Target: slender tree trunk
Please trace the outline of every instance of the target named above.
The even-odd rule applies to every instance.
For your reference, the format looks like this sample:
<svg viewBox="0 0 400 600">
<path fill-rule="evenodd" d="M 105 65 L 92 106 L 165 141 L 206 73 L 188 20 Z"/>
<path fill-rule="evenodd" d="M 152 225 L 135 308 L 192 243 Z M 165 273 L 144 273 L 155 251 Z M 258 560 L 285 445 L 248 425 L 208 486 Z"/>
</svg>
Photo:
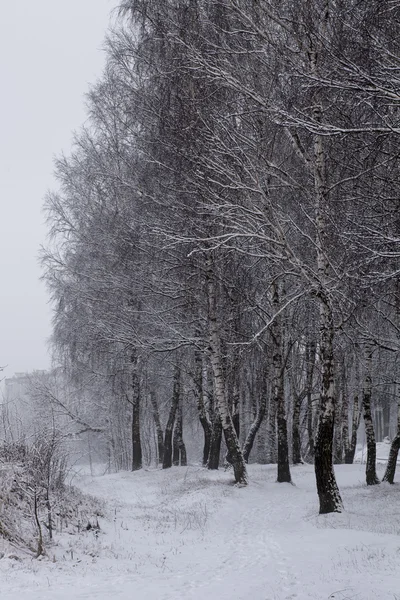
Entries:
<svg viewBox="0 0 400 600">
<path fill-rule="evenodd" d="M 218 412 L 218 408 L 215 402 L 213 386 L 213 380 L 210 372 L 207 371 L 207 393 L 209 400 L 209 407 L 211 419 L 211 433 L 210 450 L 207 465 L 208 469 L 212 470 L 216 470 L 219 468 L 220 460 L 222 437 L 222 425 L 219 413 Z"/>
<path fill-rule="evenodd" d="M 317 433 L 314 447 L 316 480 L 320 506 L 320 514 L 335 512 L 341 512 L 343 506 L 333 467 L 333 444 L 335 405 L 334 386 L 334 363 L 333 348 L 334 326 L 332 309 L 326 289 L 329 281 L 329 264 L 324 249 L 326 237 L 325 211 L 327 207 L 326 188 L 325 159 L 322 136 L 314 135 L 314 172 L 316 195 L 316 219 L 317 237 L 316 242 L 318 274 L 321 286 L 316 295 L 319 299 L 320 335 L 321 384 Z M 321 115 L 321 107 L 317 97 L 313 112 L 315 120 L 320 123 Z M 311 71 L 316 75 L 316 53 L 312 50 L 310 57 L 312 67 Z"/>
<path fill-rule="evenodd" d="M 398 399 L 397 414 L 397 433 L 392 442 L 390 450 L 387 464 L 384 476 L 382 481 L 385 481 L 393 485 L 397 465 L 397 461 L 400 444 L 400 385 L 396 384 L 395 388 Z M 398 321 L 400 320 L 398 317 Z"/>
<path fill-rule="evenodd" d="M 172 464 L 172 437 L 176 414 L 180 399 L 181 374 L 179 365 L 177 363 L 174 370 L 173 387 L 173 391 L 170 410 L 167 424 L 165 429 L 164 444 L 163 469 L 171 468 Z"/>
<path fill-rule="evenodd" d="M 90 471 L 90 475 L 93 477 L 94 476 L 93 461 L 92 456 L 91 437 L 91 431 L 87 431 L 87 435 L 88 455 Z"/>
<path fill-rule="evenodd" d="M 43 534 L 39 516 L 38 499 L 38 494 L 35 488 L 33 497 L 34 503 L 34 515 L 37 528 L 38 532 L 38 544 L 37 549 L 36 558 L 44 554 Z"/>
<path fill-rule="evenodd" d="M 135 393 L 134 402 L 132 408 L 132 471 L 138 470 L 142 468 L 142 452 L 140 436 L 140 423 L 139 400 L 139 395 Z"/>
<path fill-rule="evenodd" d="M 335 391 L 336 401 L 335 413 L 334 432 L 334 448 L 333 452 L 335 464 L 342 464 L 343 460 L 343 433 L 342 429 L 343 423 L 343 398 L 341 394 L 339 395 L 340 400 L 338 400 L 338 395 Z M 334 387 L 336 391 L 338 386 L 336 384 Z"/>
<path fill-rule="evenodd" d="M 400 433 L 398 433 L 393 440 L 391 446 L 390 450 L 387 464 L 384 476 L 382 481 L 387 482 L 393 485 L 396 470 L 398 454 L 400 447 Z"/>
<path fill-rule="evenodd" d="M 282 372 L 279 384 L 276 389 L 277 397 L 277 411 L 278 445 L 278 455 L 277 478 L 277 482 L 291 482 L 289 461 L 287 427 L 284 392 L 284 377 Z"/>
<path fill-rule="evenodd" d="M 358 393 L 354 396 L 353 407 L 352 421 L 351 438 L 345 456 L 345 464 L 352 464 L 354 460 L 357 442 L 357 434 L 361 415 L 361 411 L 359 405 L 359 398 Z"/>
<path fill-rule="evenodd" d="M 240 396 L 239 373 L 239 357 L 237 352 L 235 352 L 233 377 L 234 379 L 233 383 L 232 400 L 232 420 L 235 430 L 238 439 L 240 439 Z"/>
<path fill-rule="evenodd" d="M 195 351 L 195 376 L 194 380 L 196 392 L 198 414 L 201 425 L 203 429 L 204 435 L 203 453 L 202 462 L 203 466 L 207 465 L 209 459 L 212 434 L 212 425 L 208 417 L 204 399 L 205 398 L 203 380 L 204 380 L 203 361 L 200 351 Z"/>
<path fill-rule="evenodd" d="M 158 456 L 158 460 L 159 464 L 163 464 L 164 448 L 164 439 L 163 441 L 164 436 L 160 418 L 158 406 L 156 396 L 153 389 L 150 394 L 150 399 L 152 407 L 153 416 L 155 424 L 157 439 Z"/>
<path fill-rule="evenodd" d="M 186 448 L 183 439 L 183 426 L 182 409 L 179 404 L 177 411 L 174 431 L 173 442 L 173 464 L 176 466 L 187 466 L 187 457 Z"/>
<path fill-rule="evenodd" d="M 175 425 L 173 433 L 173 445 L 172 464 L 175 466 L 179 466 L 180 462 L 180 451 L 179 444 L 180 430 L 181 422 L 180 424 L 181 415 L 181 411 L 178 405 L 176 416 Z"/>
<path fill-rule="evenodd" d="M 397 399 L 397 432 L 392 442 L 389 454 L 388 461 L 383 479 L 383 480 L 393 485 L 396 470 L 398 454 L 400 446 L 400 383 L 396 382 L 395 387 L 395 392 Z M 397 277 L 395 284 L 396 319 L 396 324 L 398 328 L 400 325 L 400 281 Z M 398 382 L 398 372 L 396 379 Z"/>
<path fill-rule="evenodd" d="M 263 389 L 262 389 L 257 412 L 255 419 L 250 427 L 245 441 L 243 447 L 243 456 L 247 464 L 250 454 L 253 447 L 254 441 L 257 433 L 265 416 L 266 410 L 267 399 L 266 378 L 264 377 Z"/>
<path fill-rule="evenodd" d="M 300 426 L 300 414 L 301 410 L 302 396 L 298 394 L 295 394 L 293 405 L 292 428 L 292 461 L 294 465 L 301 464 L 303 463 L 301 456 L 301 449 Z"/>
<path fill-rule="evenodd" d="M 307 459 L 314 460 L 314 420 L 313 399 L 312 395 L 313 389 L 313 379 L 315 362 L 316 352 L 316 345 L 315 341 L 307 341 L 305 349 L 305 367 L 306 371 L 305 392 L 305 396 L 307 400 L 307 405 L 305 421 L 308 437 L 308 444 Z"/>
<path fill-rule="evenodd" d="M 315 222 L 316 230 L 315 245 L 318 282 L 315 294 L 319 301 L 320 332 L 319 339 L 321 362 L 321 385 L 319 407 L 319 418 L 314 450 L 315 454 L 315 473 L 320 506 L 320 513 L 340 512 L 342 508 L 342 502 L 333 467 L 333 459 L 332 455 L 333 447 L 335 402 L 334 387 L 334 366 L 333 343 L 334 329 L 333 312 L 329 290 L 331 279 L 330 265 L 327 253 L 328 245 L 327 223 L 329 204 L 329 195 L 327 181 L 324 137 L 316 132 L 313 136 L 313 170 L 315 193 Z M 312 77 L 319 78 L 318 62 L 321 40 L 328 40 L 329 3 L 325 2 L 324 10 L 316 15 L 318 35 L 311 40 L 307 53 Z M 319 124 L 322 120 L 322 101 L 319 89 L 316 85 L 314 92 L 312 112 L 315 123 Z"/>
<path fill-rule="evenodd" d="M 276 430 L 277 412 L 277 405 L 272 396 L 269 400 L 269 405 L 267 427 L 267 441 L 266 464 L 275 464 L 277 461 L 277 434 Z"/>
<path fill-rule="evenodd" d="M 342 462 L 345 462 L 346 457 L 349 452 L 349 398 L 347 388 L 347 373 L 346 364 L 343 356 L 342 367 L 342 432 Z"/>
<path fill-rule="evenodd" d="M 276 406 L 278 442 L 277 482 L 291 482 L 289 462 L 287 427 L 284 390 L 284 366 L 282 349 L 283 345 L 282 336 L 282 322 L 280 316 L 275 318 L 271 326 L 271 335 L 273 351 L 272 361 L 274 370 L 273 388 L 274 402 Z M 279 309 L 279 296 L 278 283 L 275 283 L 273 290 L 273 299 L 272 303 L 276 313 Z"/>
<path fill-rule="evenodd" d="M 333 467 L 332 450 L 333 450 L 334 414 L 335 405 L 334 396 L 333 355 L 333 317 L 328 303 L 321 302 L 320 319 L 321 336 L 320 341 L 321 363 L 321 385 L 318 428 L 315 443 L 315 468 L 317 488 L 320 504 L 320 514 L 335 512 L 341 512 L 343 506 Z"/>
<path fill-rule="evenodd" d="M 376 473 L 376 443 L 371 408 L 372 386 L 371 372 L 372 366 L 372 349 L 369 345 L 366 349 L 366 371 L 363 392 L 363 409 L 365 430 L 367 439 L 367 451 L 366 474 L 366 481 L 367 485 L 375 485 L 380 483 Z"/>
<path fill-rule="evenodd" d="M 213 416 L 211 437 L 210 448 L 209 456 L 207 465 L 209 470 L 217 470 L 219 467 L 220 457 L 222 438 L 222 425 L 220 416 L 216 407 L 215 406 Z"/>
<path fill-rule="evenodd" d="M 226 445 L 232 463 L 236 483 L 247 484 L 247 475 L 246 466 L 229 410 L 229 405 L 226 396 L 225 384 L 221 356 L 221 348 L 220 331 L 217 318 L 217 297 L 212 266 L 209 263 L 208 276 L 208 293 L 209 315 L 209 345 L 210 359 L 214 380 L 214 389 L 216 405 L 220 414 Z"/>
<path fill-rule="evenodd" d="M 345 455 L 345 464 L 352 464 L 354 460 L 357 442 L 357 434 L 361 418 L 362 408 L 360 405 L 359 398 L 360 377 L 359 370 L 359 362 L 357 356 L 355 358 L 355 387 L 356 391 L 354 396 L 352 417 L 351 436 L 350 441 L 347 452 Z"/>
<path fill-rule="evenodd" d="M 267 428 L 269 417 L 268 411 L 270 402 L 268 402 L 269 391 L 269 387 L 268 382 L 266 377 L 265 382 L 266 384 L 265 395 L 264 395 L 266 404 L 265 409 L 265 414 L 263 419 L 259 427 L 258 434 L 256 438 L 256 458 L 258 463 L 263 464 L 267 464 Z"/>
<path fill-rule="evenodd" d="M 313 420 L 314 422 L 313 415 L 313 406 L 312 393 L 311 389 L 308 389 L 307 396 L 307 428 L 309 444 L 309 448 L 308 452 L 310 459 L 314 459 L 315 454 L 314 433 Z"/>
<path fill-rule="evenodd" d="M 49 538 L 51 542 L 53 539 L 53 526 L 52 509 L 50 499 L 51 475 L 51 469 L 52 465 L 50 460 L 47 466 L 46 490 L 46 495 L 45 500 L 47 511 L 47 527 L 49 534 Z"/>
<path fill-rule="evenodd" d="M 132 446 L 132 457 L 131 468 L 133 472 L 142 468 L 142 454 L 140 430 L 140 388 L 138 370 L 138 357 L 135 349 L 131 354 L 129 367 L 130 373 L 130 388 L 127 398 L 132 408 L 131 442 Z"/>
</svg>

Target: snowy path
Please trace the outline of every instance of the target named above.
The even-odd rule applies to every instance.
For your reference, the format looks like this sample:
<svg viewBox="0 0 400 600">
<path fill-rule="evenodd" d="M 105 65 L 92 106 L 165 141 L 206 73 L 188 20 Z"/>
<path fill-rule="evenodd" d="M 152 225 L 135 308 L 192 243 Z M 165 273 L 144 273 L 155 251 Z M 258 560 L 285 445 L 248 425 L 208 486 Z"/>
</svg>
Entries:
<svg viewBox="0 0 400 600">
<path fill-rule="evenodd" d="M 275 469 L 255 465 L 250 468 L 251 482 L 247 489 L 232 487 L 230 473 L 211 473 L 199 468 L 173 469 L 168 472 L 151 471 L 82 479 L 79 484 L 85 491 L 106 500 L 111 518 L 100 520 L 101 534 L 96 538 L 93 532 L 62 538 L 54 551 L 56 562 L 16 561 L 7 558 L 0 561 L 1 600 L 236 600 L 400 600 L 400 488 L 386 485 L 367 489 L 363 484 L 363 466 L 340 466 L 337 471 L 347 511 L 340 515 L 318 516 L 313 469 L 307 466 L 292 469 L 296 486 L 275 483 Z"/>
</svg>

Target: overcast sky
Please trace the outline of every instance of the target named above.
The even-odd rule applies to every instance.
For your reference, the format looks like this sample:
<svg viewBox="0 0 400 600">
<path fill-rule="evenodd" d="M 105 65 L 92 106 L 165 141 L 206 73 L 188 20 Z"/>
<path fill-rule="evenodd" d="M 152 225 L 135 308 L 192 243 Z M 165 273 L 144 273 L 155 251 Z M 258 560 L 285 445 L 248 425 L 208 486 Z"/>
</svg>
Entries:
<svg viewBox="0 0 400 600">
<path fill-rule="evenodd" d="M 7 377 L 18 371 L 49 368 L 50 362 L 47 349 L 47 340 L 51 332 L 48 299 L 44 284 L 39 282 L 40 270 L 38 263 L 39 246 L 45 242 L 46 234 L 42 210 L 43 200 L 47 190 L 54 187 L 53 172 L 53 157 L 62 150 L 68 152 L 73 131 L 79 129 L 85 119 L 84 96 L 90 84 L 100 77 L 104 63 L 103 42 L 112 10 L 118 0 L 12 0 L 3 3 L 0 24 L 0 209 L 1 228 L 0 235 L 0 366 L 8 365 L 4 372 Z"/>
</svg>

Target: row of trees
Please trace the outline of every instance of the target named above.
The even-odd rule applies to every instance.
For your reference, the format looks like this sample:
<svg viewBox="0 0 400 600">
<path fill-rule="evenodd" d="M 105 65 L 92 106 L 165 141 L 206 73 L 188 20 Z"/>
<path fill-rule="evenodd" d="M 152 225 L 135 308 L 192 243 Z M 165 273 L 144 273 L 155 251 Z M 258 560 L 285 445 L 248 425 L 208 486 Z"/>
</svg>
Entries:
<svg viewBox="0 0 400 600">
<path fill-rule="evenodd" d="M 79 406 L 67 409 L 84 430 L 104 431 L 114 455 L 129 425 L 131 468 L 140 469 L 149 435 L 156 435 L 158 457 L 165 467 L 186 460 L 181 414 L 194 429 L 195 409 L 203 434 L 203 463 L 218 468 L 222 434 L 236 483 L 247 483 L 246 463 L 256 442 L 257 460 L 278 463 L 278 482 L 291 482 L 289 462 L 314 461 L 321 512 L 341 511 L 342 504 L 332 462 L 352 462 L 362 409 L 368 443 L 367 484 L 376 483 L 372 396 L 397 404 L 400 296 L 398 281 L 399 231 L 399 108 L 398 9 L 394 3 L 321 0 L 299 3 L 274 0 L 159 0 L 123 0 L 118 23 L 107 39 L 107 64 L 103 77 L 88 95 L 89 124 L 76 136 L 71 154 L 56 161 L 59 192 L 49 195 L 46 204 L 52 242 L 43 254 L 46 279 L 54 301 L 54 354 L 72 388 L 81 390 Z"/>
</svg>

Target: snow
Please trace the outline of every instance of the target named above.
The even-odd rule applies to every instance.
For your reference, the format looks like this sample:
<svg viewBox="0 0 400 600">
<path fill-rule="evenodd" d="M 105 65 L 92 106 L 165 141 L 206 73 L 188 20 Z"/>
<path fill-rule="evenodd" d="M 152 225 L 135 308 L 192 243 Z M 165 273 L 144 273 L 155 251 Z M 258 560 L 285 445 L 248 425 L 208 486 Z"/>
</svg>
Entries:
<svg viewBox="0 0 400 600">
<path fill-rule="evenodd" d="M 75 535 L 60 534 L 56 545 L 48 549 L 48 558 L 40 561 L 26 557 L 19 561 L 6 557 L 0 560 L 1 600 L 8 600 L 182 600 L 274 600 L 305 599 L 400 600 L 400 486 L 385 484 L 368 488 L 364 483 L 364 465 L 337 465 L 336 472 L 345 506 L 344 513 L 319 516 L 313 467 L 308 465 L 291 468 L 295 485 L 275 483 L 276 471 L 274 466 L 251 465 L 249 487 L 233 487 L 231 472 L 210 472 L 199 467 L 177 468 L 100 476 L 82 475 L 73 482 L 83 490 L 105 502 L 106 517 L 99 518 L 101 532 L 83 530 Z"/>
<path fill-rule="evenodd" d="M 376 442 L 376 463 L 386 464 L 387 462 L 391 445 L 391 441 L 389 438 L 385 438 L 382 442 Z M 367 455 L 367 448 L 366 444 L 358 446 L 354 458 L 354 462 L 359 463 L 366 463 Z M 397 464 L 400 464 L 400 454 L 397 460 Z"/>
</svg>

